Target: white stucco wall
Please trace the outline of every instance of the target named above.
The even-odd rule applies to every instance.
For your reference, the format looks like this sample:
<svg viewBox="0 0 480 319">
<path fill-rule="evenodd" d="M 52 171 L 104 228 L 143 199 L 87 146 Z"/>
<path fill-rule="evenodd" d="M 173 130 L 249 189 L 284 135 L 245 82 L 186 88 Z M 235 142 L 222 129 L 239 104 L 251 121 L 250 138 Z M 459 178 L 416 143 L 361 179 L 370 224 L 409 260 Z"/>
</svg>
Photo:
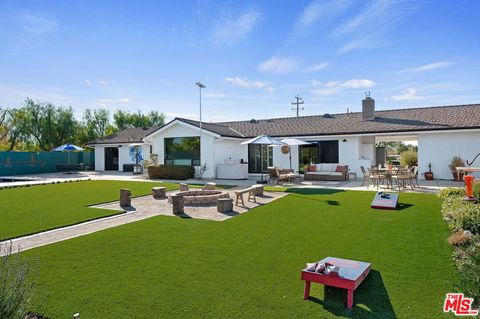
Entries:
<svg viewBox="0 0 480 319">
<path fill-rule="evenodd" d="M 454 156 L 458 155 L 465 160 L 472 160 L 480 151 L 480 131 L 473 132 L 423 133 L 418 135 L 418 152 L 419 178 L 424 178 L 422 173 L 428 171 L 428 163 L 432 163 L 432 170 L 435 178 L 446 179 L 453 179 L 448 166 Z M 478 159 L 472 166 L 480 167 L 480 159 Z M 480 174 L 476 173 L 475 176 L 480 179 Z"/>
<path fill-rule="evenodd" d="M 176 124 L 164 129 L 159 133 L 158 133 L 147 140 L 153 144 L 153 152 L 159 156 L 159 163 L 164 164 L 164 138 L 181 137 L 190 137 L 199 136 L 200 132 L 198 128 L 189 127 L 189 126 L 181 124 Z M 201 164 L 207 164 L 207 169 L 203 176 L 206 178 L 213 178 L 215 173 L 215 148 L 214 141 L 215 137 L 203 130 L 200 147 L 200 152 Z"/>
<path fill-rule="evenodd" d="M 94 150 L 95 154 L 95 170 L 98 171 L 104 171 L 105 169 L 105 159 L 104 155 L 105 155 L 103 146 L 95 146 Z"/>
<path fill-rule="evenodd" d="M 215 142 L 215 164 L 223 164 L 225 159 L 239 160 L 243 159 L 245 163 L 248 162 L 248 145 L 240 145 L 244 140 L 234 139 L 217 139 Z"/>
</svg>

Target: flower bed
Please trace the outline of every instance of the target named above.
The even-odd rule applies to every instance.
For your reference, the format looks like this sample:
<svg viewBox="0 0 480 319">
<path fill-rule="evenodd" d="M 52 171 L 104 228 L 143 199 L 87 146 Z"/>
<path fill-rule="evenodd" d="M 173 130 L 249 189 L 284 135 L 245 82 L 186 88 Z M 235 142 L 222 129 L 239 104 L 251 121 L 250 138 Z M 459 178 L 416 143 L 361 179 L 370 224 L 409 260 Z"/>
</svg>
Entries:
<svg viewBox="0 0 480 319">
<path fill-rule="evenodd" d="M 442 210 L 442 215 L 449 225 L 453 232 L 448 242 L 454 247 L 454 251 L 453 258 L 459 272 L 459 289 L 467 296 L 475 299 L 476 305 L 480 304 L 480 204 L 463 200 L 464 190 L 457 188 L 449 188 L 441 191 L 439 197 L 443 199 Z"/>
</svg>

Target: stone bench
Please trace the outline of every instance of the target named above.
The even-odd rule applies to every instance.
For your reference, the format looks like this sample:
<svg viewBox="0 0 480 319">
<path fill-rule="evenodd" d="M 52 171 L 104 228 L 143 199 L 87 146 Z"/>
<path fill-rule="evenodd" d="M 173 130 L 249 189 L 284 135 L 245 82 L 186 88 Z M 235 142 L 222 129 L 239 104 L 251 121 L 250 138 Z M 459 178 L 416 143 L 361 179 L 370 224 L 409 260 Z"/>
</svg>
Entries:
<svg viewBox="0 0 480 319">
<path fill-rule="evenodd" d="M 163 199 L 167 198 L 166 193 L 166 187 L 153 187 L 152 190 L 152 195 L 154 199 Z"/>
<path fill-rule="evenodd" d="M 217 201 L 217 211 L 221 213 L 228 213 L 232 211 L 233 211 L 233 199 L 229 198 L 219 198 Z"/>
<path fill-rule="evenodd" d="M 131 193 L 130 189 L 127 189 L 124 188 L 120 189 L 120 207 L 126 207 L 131 206 Z"/>
<path fill-rule="evenodd" d="M 180 215 L 184 214 L 184 201 L 183 196 L 174 195 L 170 196 L 170 197 L 172 205 L 172 211 L 174 215 Z"/>
</svg>

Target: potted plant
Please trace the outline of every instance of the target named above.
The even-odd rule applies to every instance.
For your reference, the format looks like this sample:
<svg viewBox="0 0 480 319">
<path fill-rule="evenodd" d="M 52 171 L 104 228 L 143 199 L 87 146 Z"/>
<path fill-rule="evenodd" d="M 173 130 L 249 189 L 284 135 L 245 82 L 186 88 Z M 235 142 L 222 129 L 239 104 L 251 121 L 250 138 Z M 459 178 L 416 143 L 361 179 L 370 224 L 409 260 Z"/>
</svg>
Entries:
<svg viewBox="0 0 480 319">
<path fill-rule="evenodd" d="M 429 171 L 424 173 L 425 179 L 428 180 L 432 180 L 434 179 L 433 174 L 433 172 L 431 170 L 432 166 L 430 162 L 428 165 Z"/>
<path fill-rule="evenodd" d="M 455 181 L 459 181 L 463 180 L 464 174 L 463 172 L 459 172 L 457 171 L 457 167 L 465 167 L 465 163 L 463 159 L 459 156 L 454 156 L 452 159 L 451 164 L 450 162 L 449 167 Z"/>
</svg>

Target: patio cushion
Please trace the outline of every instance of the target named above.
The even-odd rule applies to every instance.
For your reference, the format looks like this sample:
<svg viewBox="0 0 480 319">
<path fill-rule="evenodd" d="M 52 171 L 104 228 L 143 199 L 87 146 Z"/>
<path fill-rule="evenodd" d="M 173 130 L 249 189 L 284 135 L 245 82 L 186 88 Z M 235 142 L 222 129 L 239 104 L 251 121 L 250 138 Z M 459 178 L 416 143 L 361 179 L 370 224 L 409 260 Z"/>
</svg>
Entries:
<svg viewBox="0 0 480 319">
<path fill-rule="evenodd" d="M 308 167 L 308 171 L 311 172 L 315 172 L 317 169 L 317 165 L 309 165 Z"/>
<path fill-rule="evenodd" d="M 344 166 L 342 165 L 337 165 L 336 168 L 335 172 L 343 172 Z"/>
</svg>

